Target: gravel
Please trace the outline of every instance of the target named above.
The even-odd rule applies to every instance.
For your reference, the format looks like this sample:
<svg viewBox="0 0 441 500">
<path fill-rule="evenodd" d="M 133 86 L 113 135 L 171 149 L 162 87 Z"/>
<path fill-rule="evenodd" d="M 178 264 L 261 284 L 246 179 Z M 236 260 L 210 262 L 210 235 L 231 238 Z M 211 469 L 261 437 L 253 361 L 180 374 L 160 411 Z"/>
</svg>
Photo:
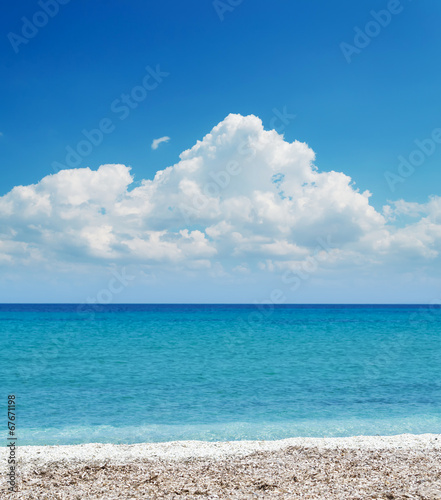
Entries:
<svg viewBox="0 0 441 500">
<path fill-rule="evenodd" d="M 132 499 L 181 498 L 185 499 L 224 498 L 232 499 L 265 498 L 332 499 L 441 499 L 441 434 L 412 435 L 388 436 L 373 436 L 342 438 L 295 438 L 277 441 L 201 442 L 197 441 L 127 445 L 91 444 L 72 446 L 18 447 L 18 493 L 8 494 L 3 480 L 0 498 L 51 499 Z M 5 470 L 8 450 L 1 448 L 0 458 Z"/>
</svg>

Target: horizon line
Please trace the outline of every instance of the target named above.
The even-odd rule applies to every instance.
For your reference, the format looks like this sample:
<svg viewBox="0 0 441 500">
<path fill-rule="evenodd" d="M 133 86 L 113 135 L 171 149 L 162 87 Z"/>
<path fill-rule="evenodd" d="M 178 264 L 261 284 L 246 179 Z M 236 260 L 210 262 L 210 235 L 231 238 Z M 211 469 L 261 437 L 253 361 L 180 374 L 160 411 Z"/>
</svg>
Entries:
<svg viewBox="0 0 441 500">
<path fill-rule="evenodd" d="M 230 302 L 232 303 L 222 302 L 205 303 L 199 302 L 137 302 L 115 303 L 110 303 L 106 304 L 100 303 L 72 302 L 0 302 L 0 306 L 9 305 L 7 306 L 16 305 L 74 305 L 107 306 L 149 305 L 157 306 L 155 305 L 172 305 L 181 306 L 185 305 L 190 306 L 213 306 L 217 305 L 228 306 L 253 306 L 257 307 L 262 306 L 272 306 L 276 307 L 293 306 L 420 306 L 441 307 L 441 304 L 417 303 L 371 303 L 367 302 L 355 303 L 338 302 L 332 303 L 325 302 L 309 303 L 294 303 L 276 304 L 272 302 L 257 302 L 253 303 L 245 302 Z"/>
</svg>

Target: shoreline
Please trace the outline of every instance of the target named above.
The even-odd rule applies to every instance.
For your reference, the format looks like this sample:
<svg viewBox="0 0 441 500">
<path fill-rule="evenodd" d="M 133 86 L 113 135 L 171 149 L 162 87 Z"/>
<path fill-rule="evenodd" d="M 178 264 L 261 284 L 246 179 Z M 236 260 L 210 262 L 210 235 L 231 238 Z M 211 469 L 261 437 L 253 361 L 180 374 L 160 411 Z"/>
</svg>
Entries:
<svg viewBox="0 0 441 500">
<path fill-rule="evenodd" d="M 114 444 L 92 443 L 73 445 L 23 446 L 17 445 L 18 466 L 24 467 L 54 462 L 95 463 L 105 462 L 119 464 L 124 464 L 142 460 L 176 460 L 207 459 L 220 460 L 230 457 L 243 457 L 258 452 L 277 452 L 289 447 L 314 448 L 321 450 L 351 449 L 374 450 L 413 449 L 417 450 L 434 449 L 441 449 L 441 434 L 402 434 L 390 436 L 360 436 L 323 438 L 309 437 L 297 437 L 278 440 L 205 441 L 177 441 L 150 443 L 128 444 Z M 0 453 L 2 462 L 6 459 L 7 451 L 6 447 L 2 447 Z"/>
</svg>

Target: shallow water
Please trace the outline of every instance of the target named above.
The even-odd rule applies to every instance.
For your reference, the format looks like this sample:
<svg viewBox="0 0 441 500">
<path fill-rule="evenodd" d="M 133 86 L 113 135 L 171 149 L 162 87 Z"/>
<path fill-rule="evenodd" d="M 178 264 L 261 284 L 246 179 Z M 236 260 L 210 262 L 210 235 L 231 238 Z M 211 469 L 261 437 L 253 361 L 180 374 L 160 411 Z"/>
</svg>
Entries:
<svg viewBox="0 0 441 500">
<path fill-rule="evenodd" d="M 17 436 L 21 444 L 73 444 L 91 442 L 127 443 L 189 439 L 213 440 L 272 439 L 300 436 L 337 436 L 441 432 L 441 309 L 420 306 L 268 306 L 263 310 L 253 306 L 160 305 L 152 306 L 64 306 L 1 305 L 0 310 L 0 380 L 6 409 L 8 393 L 17 397 Z"/>
</svg>

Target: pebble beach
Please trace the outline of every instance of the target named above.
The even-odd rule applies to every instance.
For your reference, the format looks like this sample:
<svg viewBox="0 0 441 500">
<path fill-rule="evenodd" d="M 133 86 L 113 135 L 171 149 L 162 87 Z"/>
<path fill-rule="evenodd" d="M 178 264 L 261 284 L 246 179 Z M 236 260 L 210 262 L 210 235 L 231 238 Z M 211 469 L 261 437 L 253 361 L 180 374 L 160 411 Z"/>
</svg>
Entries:
<svg viewBox="0 0 441 500">
<path fill-rule="evenodd" d="M 94 444 L 67 446 L 30 446 L 17 448 L 17 492 L 9 494 L 3 481 L 0 498 L 48 499 L 117 499 L 232 498 L 236 499 L 261 498 L 336 499 L 441 499 L 441 435 L 430 434 L 418 435 L 405 434 L 397 436 L 364 436 L 345 438 L 295 438 L 276 441 L 250 441 L 216 442 L 188 441 L 126 445 Z M 2 463 L 7 464 L 7 449 L 1 448 Z"/>
</svg>

